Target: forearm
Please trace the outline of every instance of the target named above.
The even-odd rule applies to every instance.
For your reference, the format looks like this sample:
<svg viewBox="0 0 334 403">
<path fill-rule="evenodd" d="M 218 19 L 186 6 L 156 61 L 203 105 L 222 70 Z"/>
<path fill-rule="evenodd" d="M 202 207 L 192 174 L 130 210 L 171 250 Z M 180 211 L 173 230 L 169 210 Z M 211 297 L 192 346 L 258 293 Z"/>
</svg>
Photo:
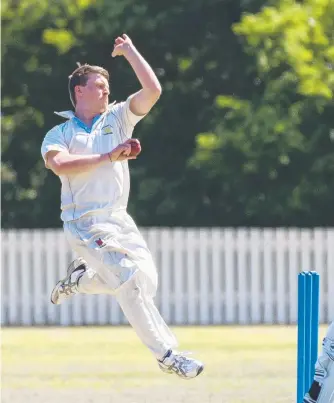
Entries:
<svg viewBox="0 0 334 403">
<path fill-rule="evenodd" d="M 151 67 L 143 57 L 134 46 L 128 45 L 127 49 L 124 55 L 130 64 L 134 71 L 144 91 L 151 93 L 158 97 L 161 93 L 161 86 L 157 77 Z"/>
<path fill-rule="evenodd" d="M 82 173 L 87 172 L 101 165 L 106 163 L 110 163 L 110 159 L 108 154 L 79 155 L 66 154 L 61 152 L 56 155 L 52 158 L 48 159 L 48 165 L 53 171 L 58 176 L 78 173 Z"/>
</svg>

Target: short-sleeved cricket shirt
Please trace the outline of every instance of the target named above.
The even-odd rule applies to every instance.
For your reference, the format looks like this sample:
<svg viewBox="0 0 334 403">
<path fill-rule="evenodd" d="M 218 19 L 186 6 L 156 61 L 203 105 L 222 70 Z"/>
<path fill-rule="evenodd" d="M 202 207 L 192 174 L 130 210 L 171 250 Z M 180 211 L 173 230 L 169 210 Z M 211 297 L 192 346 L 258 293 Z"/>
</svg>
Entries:
<svg viewBox="0 0 334 403">
<path fill-rule="evenodd" d="M 101 154 L 110 152 L 118 145 L 131 138 L 134 127 L 143 117 L 132 113 L 129 106 L 131 97 L 125 102 L 110 104 L 106 112 L 95 117 L 91 128 L 86 127 L 71 111 L 61 112 L 55 112 L 61 116 L 67 118 L 66 122 L 52 128 L 46 135 L 42 143 L 41 152 L 47 167 L 46 154 L 51 150 L 64 151 L 78 155 Z M 90 171 L 60 176 L 61 184 L 61 219 L 66 222 L 78 219 L 86 213 L 102 209 L 109 209 L 113 210 L 126 209 L 128 201 L 130 186 L 129 170 L 127 161 L 122 161 L 101 165 Z"/>
</svg>

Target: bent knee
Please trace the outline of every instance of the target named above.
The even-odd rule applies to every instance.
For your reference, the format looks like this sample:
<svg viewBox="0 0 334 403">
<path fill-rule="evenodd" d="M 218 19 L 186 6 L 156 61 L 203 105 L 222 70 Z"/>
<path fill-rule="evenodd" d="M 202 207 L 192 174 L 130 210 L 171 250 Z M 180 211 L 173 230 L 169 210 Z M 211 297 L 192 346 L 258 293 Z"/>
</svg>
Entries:
<svg viewBox="0 0 334 403">
<path fill-rule="evenodd" d="M 119 252 L 107 251 L 103 253 L 102 259 L 102 263 L 105 274 L 108 280 L 107 281 L 108 283 L 115 291 L 130 280 L 138 270 L 137 265 L 132 261 L 124 254 Z"/>
</svg>

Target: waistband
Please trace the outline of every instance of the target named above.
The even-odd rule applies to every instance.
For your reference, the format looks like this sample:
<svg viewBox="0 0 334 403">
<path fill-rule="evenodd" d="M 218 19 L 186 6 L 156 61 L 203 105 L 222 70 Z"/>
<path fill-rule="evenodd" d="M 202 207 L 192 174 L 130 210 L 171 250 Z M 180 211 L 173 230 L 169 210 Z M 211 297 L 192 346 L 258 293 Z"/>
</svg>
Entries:
<svg viewBox="0 0 334 403">
<path fill-rule="evenodd" d="M 106 209 L 99 209 L 87 212 L 79 217 L 73 220 L 66 221 L 66 223 L 73 223 L 77 222 L 81 220 L 84 220 L 88 218 L 95 217 L 107 216 L 109 217 L 114 215 L 116 216 L 122 214 L 127 214 L 127 212 L 125 208 L 118 208 L 116 209 L 110 208 Z"/>
</svg>

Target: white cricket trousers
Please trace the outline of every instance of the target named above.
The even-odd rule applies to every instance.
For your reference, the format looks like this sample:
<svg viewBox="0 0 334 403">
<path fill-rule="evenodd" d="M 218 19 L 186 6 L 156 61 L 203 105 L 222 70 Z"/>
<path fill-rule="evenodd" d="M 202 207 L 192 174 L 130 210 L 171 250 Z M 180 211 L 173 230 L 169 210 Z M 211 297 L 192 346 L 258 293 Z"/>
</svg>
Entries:
<svg viewBox="0 0 334 403">
<path fill-rule="evenodd" d="M 87 214 L 80 219 L 64 223 L 64 231 L 71 248 L 86 261 L 89 268 L 79 282 L 79 292 L 89 294 L 111 294 L 116 298 L 125 316 L 141 340 L 158 359 L 163 357 L 168 350 L 177 346 L 177 340 L 161 316 L 155 305 L 154 300 L 157 289 L 157 272 L 150 252 L 135 223 L 125 210 L 115 212 L 101 211 Z"/>
</svg>

